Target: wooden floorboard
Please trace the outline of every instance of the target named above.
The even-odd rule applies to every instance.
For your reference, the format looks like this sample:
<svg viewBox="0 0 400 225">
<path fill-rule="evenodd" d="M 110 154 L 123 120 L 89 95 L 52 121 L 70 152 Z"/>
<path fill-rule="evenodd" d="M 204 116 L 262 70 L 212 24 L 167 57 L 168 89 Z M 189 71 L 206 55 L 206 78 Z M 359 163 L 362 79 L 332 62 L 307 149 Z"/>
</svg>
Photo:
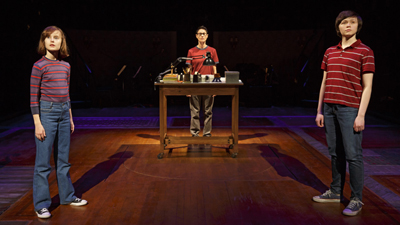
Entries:
<svg viewBox="0 0 400 225">
<path fill-rule="evenodd" d="M 330 161 L 301 138 L 290 130 L 285 128 L 249 128 L 240 130 L 239 153 L 237 158 L 232 158 L 225 148 L 229 146 L 191 145 L 178 145 L 168 146 L 163 159 L 157 159 L 159 134 L 157 129 L 76 130 L 72 137 L 70 159 L 72 166 L 70 172 L 77 196 L 89 200 L 89 205 L 82 207 L 59 205 L 58 190 L 54 171 L 49 175 L 50 189 L 53 202 L 51 209 L 52 217 L 44 222 L 48 224 L 287 224 L 400 224 L 400 213 L 365 187 L 364 192 L 364 208 L 358 217 L 344 217 L 341 212 L 347 204 L 350 196 L 349 185 L 345 185 L 345 202 L 324 204 L 312 202 L 311 198 L 327 189 L 331 180 Z M 24 139 L 32 138 L 32 130 L 22 130 L 9 138 L 26 151 L 24 156 L 20 150 L 12 150 L 11 162 L 0 169 L 0 174 L 7 170 L 26 183 L 30 184 L 32 178 L 24 172 L 18 172 L 22 164 L 31 170 L 34 163 L 34 143 Z M 0 216 L 0 224 L 42 224 L 44 220 L 38 219 L 33 211 L 32 190 L 28 190 Z M 187 129 L 169 129 L 169 136 L 189 136 Z M 213 135 L 229 135 L 230 129 L 213 129 Z M 10 141 L 2 142 L 11 149 L 14 144 Z M 3 157 L 8 155 L 2 151 Z"/>
<path fill-rule="evenodd" d="M 378 181 L 378 182 L 386 187 L 395 193 L 400 196 L 400 176 L 398 175 L 373 175 L 372 178 Z"/>
</svg>

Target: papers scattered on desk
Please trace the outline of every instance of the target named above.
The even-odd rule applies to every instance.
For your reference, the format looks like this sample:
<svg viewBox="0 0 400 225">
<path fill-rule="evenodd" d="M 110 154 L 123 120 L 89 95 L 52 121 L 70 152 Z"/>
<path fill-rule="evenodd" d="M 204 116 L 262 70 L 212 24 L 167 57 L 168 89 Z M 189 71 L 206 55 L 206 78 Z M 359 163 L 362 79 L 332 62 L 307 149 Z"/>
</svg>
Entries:
<svg viewBox="0 0 400 225">
<path fill-rule="evenodd" d="M 178 82 L 178 75 L 176 74 L 170 75 L 172 74 L 168 74 L 164 76 L 162 81 L 161 82 L 167 83 L 171 83 Z"/>
</svg>

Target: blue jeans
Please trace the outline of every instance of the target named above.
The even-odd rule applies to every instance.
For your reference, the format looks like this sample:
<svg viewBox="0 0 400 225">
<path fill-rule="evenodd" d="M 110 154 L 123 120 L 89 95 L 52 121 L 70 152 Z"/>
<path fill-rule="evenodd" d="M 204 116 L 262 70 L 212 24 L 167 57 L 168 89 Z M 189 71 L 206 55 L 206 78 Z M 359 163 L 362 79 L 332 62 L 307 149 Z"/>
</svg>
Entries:
<svg viewBox="0 0 400 225">
<path fill-rule="evenodd" d="M 54 143 L 54 158 L 60 201 L 61 204 L 68 204 L 76 198 L 74 188 L 71 181 L 69 173 L 70 164 L 68 164 L 70 144 L 70 130 L 71 128 L 69 110 L 69 102 L 59 103 L 40 101 L 40 119 L 45 131 L 46 136 L 43 142 L 35 137 L 36 147 L 36 155 L 33 182 L 33 195 L 34 207 L 36 211 L 45 208 L 49 208 L 51 204 L 51 198 L 49 188 L 48 178 L 51 171 L 50 160 L 53 145 Z"/>
<path fill-rule="evenodd" d="M 331 154 L 332 172 L 332 182 L 330 187 L 332 192 L 336 194 L 342 194 L 345 182 L 346 170 L 346 161 L 349 165 L 349 169 L 351 194 L 351 199 L 356 197 L 362 201 L 362 193 L 364 182 L 364 168 L 361 141 L 362 143 L 362 132 L 354 132 L 353 125 L 358 113 L 358 108 L 348 107 L 343 105 L 324 103 L 324 118 L 326 138 L 330 156 Z"/>
</svg>

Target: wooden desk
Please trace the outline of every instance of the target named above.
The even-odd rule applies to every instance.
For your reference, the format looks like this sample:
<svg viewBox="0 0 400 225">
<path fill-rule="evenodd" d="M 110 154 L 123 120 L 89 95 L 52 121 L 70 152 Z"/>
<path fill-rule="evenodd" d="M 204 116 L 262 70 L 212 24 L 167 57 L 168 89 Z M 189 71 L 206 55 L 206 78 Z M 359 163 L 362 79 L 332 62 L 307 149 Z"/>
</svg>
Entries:
<svg viewBox="0 0 400 225">
<path fill-rule="evenodd" d="M 234 158 L 238 155 L 238 124 L 239 116 L 238 112 L 239 104 L 239 86 L 243 86 L 243 82 L 233 83 L 187 83 L 189 82 L 181 83 L 161 83 L 156 82 L 155 85 L 159 87 L 159 103 L 160 137 L 160 152 L 157 157 L 162 160 L 165 148 L 169 144 L 227 144 L 233 151 L 231 156 Z M 167 135 L 167 96 L 178 96 L 181 95 L 228 95 L 232 96 L 232 113 L 231 132 L 231 136 L 207 137 L 171 137 Z"/>
</svg>

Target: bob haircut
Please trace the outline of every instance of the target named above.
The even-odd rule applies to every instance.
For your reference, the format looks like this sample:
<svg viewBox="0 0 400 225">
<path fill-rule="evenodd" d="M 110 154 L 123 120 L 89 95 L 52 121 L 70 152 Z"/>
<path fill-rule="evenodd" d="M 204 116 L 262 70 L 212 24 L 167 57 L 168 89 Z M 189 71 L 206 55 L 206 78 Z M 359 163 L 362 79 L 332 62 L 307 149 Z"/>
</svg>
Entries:
<svg viewBox="0 0 400 225">
<path fill-rule="evenodd" d="M 353 16 L 357 18 L 358 22 L 358 26 L 356 34 L 358 35 L 362 27 L 363 23 L 362 18 L 356 12 L 349 10 L 344 11 L 340 12 L 336 19 L 335 24 L 336 31 L 338 36 L 341 37 L 342 37 L 341 32 L 340 34 L 339 26 L 341 22 L 345 19 L 349 17 L 353 17 Z"/>
<path fill-rule="evenodd" d="M 45 40 L 46 38 L 50 36 L 53 32 L 58 30 L 61 34 L 61 44 L 59 52 L 59 58 L 65 58 L 69 56 L 69 51 L 68 47 L 66 43 L 66 39 L 63 31 L 59 28 L 55 26 L 49 26 L 45 28 L 41 34 L 41 35 L 38 46 L 37 51 L 40 55 L 46 55 Z"/>
<path fill-rule="evenodd" d="M 196 30 L 196 35 L 200 29 L 204 29 L 208 35 L 208 29 L 204 26 L 203 25 L 199 26 Z"/>
</svg>

